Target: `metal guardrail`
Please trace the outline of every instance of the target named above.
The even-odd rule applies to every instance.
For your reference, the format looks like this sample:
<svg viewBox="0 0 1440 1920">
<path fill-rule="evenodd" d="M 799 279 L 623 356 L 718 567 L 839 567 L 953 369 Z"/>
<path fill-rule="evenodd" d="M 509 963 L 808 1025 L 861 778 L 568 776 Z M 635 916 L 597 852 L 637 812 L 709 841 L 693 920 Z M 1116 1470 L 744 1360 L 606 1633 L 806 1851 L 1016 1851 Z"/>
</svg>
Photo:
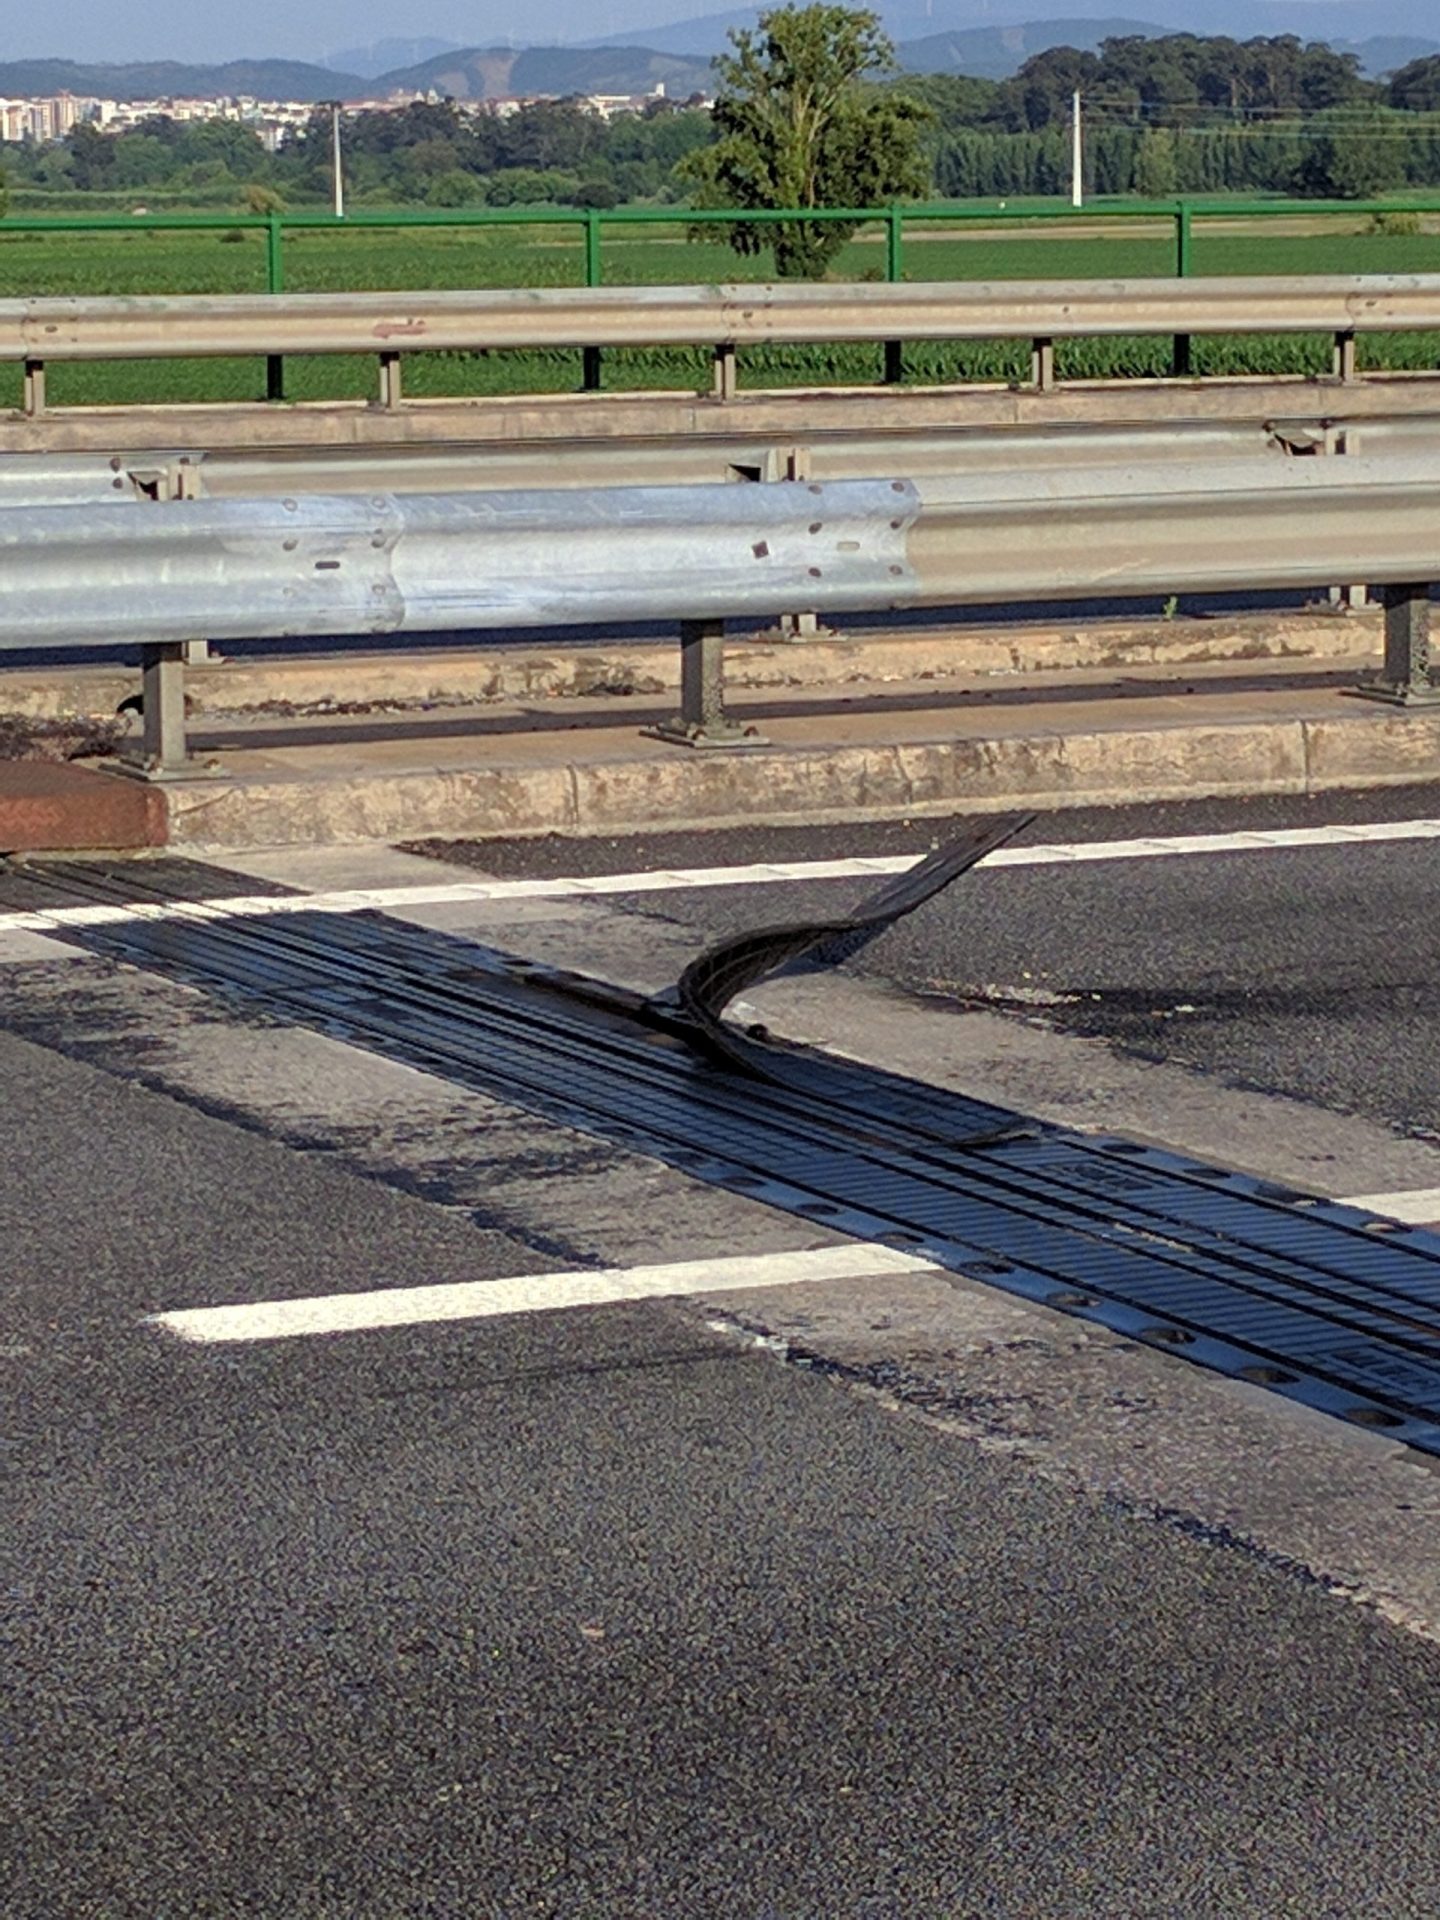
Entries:
<svg viewBox="0 0 1440 1920">
<path fill-rule="evenodd" d="M 71 360 L 291 353 L 326 353 L 599 345 L 752 345 L 781 342 L 1015 338 L 1043 333 L 1052 338 L 1175 333 L 1391 331 L 1440 328 L 1440 275 L 1233 277 L 1169 280 L 822 285 L 783 284 L 573 289 L 40 299 L 0 301 L 0 358 Z"/>
<path fill-rule="evenodd" d="M 1385 458 L 1118 464 L 1074 469 L 679 488 L 158 501 L 142 511 L 92 505 L 14 507 L 0 519 L 7 592 L 0 604 L 0 648 L 141 646 L 145 683 L 145 760 L 154 772 L 184 769 L 183 646 L 199 639 L 350 635 L 360 644 L 397 634 L 672 619 L 682 624 L 682 709 L 664 736 L 696 745 L 752 744 L 723 709 L 723 620 L 795 605 L 836 612 L 1111 595 L 1299 587 L 1350 577 L 1387 588 L 1387 671 L 1381 691 L 1402 702 L 1430 698 L 1427 582 L 1440 578 L 1440 456 L 1419 453 Z"/>
<path fill-rule="evenodd" d="M 834 482 L 900 471 L 915 479 L 1131 464 L 1279 458 L 1364 451 L 1377 456 L 1440 452 L 1440 397 L 1435 412 L 1354 421 L 1319 413 L 1269 421 L 1173 421 L 1146 426 L 1011 427 L 1001 431 L 942 427 L 923 432 L 889 429 L 814 434 L 798 446 L 764 434 L 704 434 L 452 447 L 396 444 L 381 448 L 245 449 L 167 448 L 119 454 L 0 454 L 0 507 L 79 504 L 166 498 L 259 498 L 292 494 L 425 493 L 745 483 L 800 479 Z"/>
<path fill-rule="evenodd" d="M 0 360 L 25 366 L 24 410 L 45 410 L 45 366 L 57 362 L 262 355 L 274 366 L 291 354 L 375 354 L 380 364 L 380 399 L 388 407 L 402 402 L 401 358 L 406 352 L 577 347 L 593 354 L 608 346 L 702 346 L 714 353 L 714 392 L 722 400 L 736 396 L 738 350 L 763 344 L 872 341 L 898 351 L 907 343 L 983 339 L 1030 339 L 1034 384 L 1055 384 L 1054 344 L 1057 340 L 1116 335 L 1173 336 L 1244 333 L 1331 334 L 1337 377 L 1354 379 L 1356 336 L 1362 332 L 1440 329 L 1440 275 L 887 285 L 770 285 L 510 290 L 494 292 L 195 296 L 0 300 Z"/>
<path fill-rule="evenodd" d="M 0 508 L 183 498 L 238 499 L 297 494 L 448 493 L 775 482 L 785 480 L 850 481 L 888 472 L 937 481 L 980 473 L 996 484 L 1004 474 L 1146 464 L 1208 466 L 1217 460 L 1266 460 L 1365 453 L 1375 458 L 1440 456 L 1440 399 L 1436 393 L 1431 413 L 1357 418 L 1316 410 L 1264 421 L 1174 421 L 1136 426 L 895 429 L 817 433 L 798 446 L 765 434 L 708 433 L 667 437 L 592 438 L 544 443 L 269 449 L 166 448 L 114 454 L 0 454 Z"/>
</svg>

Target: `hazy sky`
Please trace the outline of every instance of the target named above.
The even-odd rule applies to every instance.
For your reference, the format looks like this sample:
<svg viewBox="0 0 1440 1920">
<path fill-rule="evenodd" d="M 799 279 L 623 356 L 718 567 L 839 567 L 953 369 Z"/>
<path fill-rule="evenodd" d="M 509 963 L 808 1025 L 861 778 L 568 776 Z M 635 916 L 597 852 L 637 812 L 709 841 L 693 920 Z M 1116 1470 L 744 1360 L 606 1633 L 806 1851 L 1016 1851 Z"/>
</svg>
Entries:
<svg viewBox="0 0 1440 1920">
<path fill-rule="evenodd" d="M 165 58 L 202 62 L 252 56 L 281 56 L 317 60 L 330 50 L 363 45 L 389 36 L 429 36 L 475 45 L 585 38 L 722 11 L 744 0 L 469 0 L 315 0 L 297 6 L 293 0 L 250 0 L 238 6 L 207 4 L 205 0 L 146 0 L 146 5 L 115 5 L 113 0 L 52 0 L 52 4 L 24 7 L 10 0 L 0 40 L 0 59 L 48 56 L 118 61 Z"/>
<path fill-rule="evenodd" d="M 114 0 L 58 0 L 23 7 L 20 0 L 0 0 L 7 12 L 0 38 L 0 60 L 44 56 L 119 62 L 168 58 L 192 63 L 244 57 L 285 56 L 312 61 L 389 37 L 433 37 L 469 46 L 571 41 L 622 33 L 642 38 L 644 29 L 716 13 L 733 12 L 747 0 L 309 0 L 253 0 L 229 6 L 210 0 L 148 0 L 146 5 L 116 5 Z M 983 22 L 1110 16 L 1233 33 L 1289 31 L 1325 35 L 1407 31 L 1440 40 L 1436 0 L 927 0 L 868 0 L 900 36 Z"/>
</svg>

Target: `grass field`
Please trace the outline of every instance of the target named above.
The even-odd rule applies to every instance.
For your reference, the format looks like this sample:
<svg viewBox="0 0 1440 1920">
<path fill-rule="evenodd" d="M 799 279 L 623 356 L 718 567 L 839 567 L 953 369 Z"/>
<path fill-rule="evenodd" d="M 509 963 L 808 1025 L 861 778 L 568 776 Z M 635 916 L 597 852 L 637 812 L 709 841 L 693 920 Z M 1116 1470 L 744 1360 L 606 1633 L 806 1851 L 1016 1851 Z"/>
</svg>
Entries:
<svg viewBox="0 0 1440 1920">
<path fill-rule="evenodd" d="M 584 255 L 578 225 L 286 231 L 284 246 L 286 291 L 583 285 Z M 49 295 L 264 292 L 266 281 L 264 235 L 258 231 L 158 232 L 0 234 L 0 299 Z M 1175 236 L 1169 221 L 1107 223 L 1101 213 L 1083 228 L 913 226 L 906 231 L 903 267 L 911 281 L 1136 278 L 1173 273 Z M 1191 269 L 1195 275 L 1440 272 L 1440 232 L 1375 233 L 1364 220 L 1318 217 L 1246 222 L 1241 213 L 1195 225 Z M 263 363 L 227 360 L 53 366 L 48 379 L 53 404 L 243 399 L 263 393 Z M 770 257 L 742 260 L 719 239 L 690 240 L 677 224 L 605 231 L 602 259 L 606 285 L 687 284 L 769 277 Z M 509 352 L 408 356 L 405 389 L 415 395 L 564 391 L 580 384 L 579 352 Z M 877 378 L 880 348 L 820 346 L 758 349 L 741 357 L 741 384 L 861 383 Z M 1195 366 L 1207 373 L 1318 373 L 1329 369 L 1330 339 L 1255 337 L 1195 341 Z M 907 380 L 1023 380 L 1030 360 L 1026 343 L 980 342 L 907 348 Z M 1062 343 L 1057 354 L 1061 377 L 1121 377 L 1165 372 L 1170 350 L 1163 340 L 1116 339 Z M 708 356 L 697 350 L 607 351 L 604 382 L 611 388 L 702 387 L 709 382 Z M 375 388 L 373 361 L 299 358 L 286 363 L 286 391 L 292 400 L 368 396 Z M 1440 365 L 1440 335 L 1361 336 L 1361 367 L 1428 368 Z M 836 280 L 879 279 L 885 267 L 883 236 L 877 227 L 850 240 L 835 263 Z M 0 368 L 0 405 L 19 405 L 19 368 Z"/>
</svg>

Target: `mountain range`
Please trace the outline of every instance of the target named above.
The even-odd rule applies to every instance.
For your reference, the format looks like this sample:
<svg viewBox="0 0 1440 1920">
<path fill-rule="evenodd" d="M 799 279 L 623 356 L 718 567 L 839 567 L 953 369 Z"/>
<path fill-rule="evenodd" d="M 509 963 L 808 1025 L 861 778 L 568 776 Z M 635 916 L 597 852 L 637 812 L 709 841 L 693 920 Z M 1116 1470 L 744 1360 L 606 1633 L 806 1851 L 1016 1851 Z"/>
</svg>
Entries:
<svg viewBox="0 0 1440 1920">
<path fill-rule="evenodd" d="M 471 100 L 504 95 L 643 94 L 663 84 L 668 97 L 682 99 L 711 85 L 711 57 L 725 47 L 730 29 L 754 23 L 754 9 L 704 16 L 654 30 L 643 45 L 619 36 L 575 46 L 467 47 L 435 39 L 392 39 L 332 56 L 325 65 L 289 60 L 239 60 L 208 67 L 161 61 L 112 66 L 48 58 L 0 63 L 0 96 L 48 95 L 64 91 L 123 100 L 237 95 L 302 101 L 359 100 L 405 90 Z M 896 37 L 898 63 L 908 71 L 959 73 L 1005 79 L 1036 53 L 1060 44 L 1092 49 L 1108 36 L 1155 36 L 1182 30 L 1233 33 L 1237 38 L 1290 30 L 1356 54 L 1365 72 L 1379 75 L 1440 48 L 1440 42 L 1421 34 L 1377 32 L 1398 8 L 1384 0 L 1362 9 L 1345 0 L 1263 0 L 1237 8 L 1218 0 L 1203 27 L 1182 28 L 1178 18 L 1190 14 L 1193 0 L 1146 0 L 1147 21 L 1108 15 L 1028 20 L 1022 0 L 898 0 L 884 10 L 887 27 Z M 1312 31 L 1317 14 L 1337 24 L 1362 15 L 1372 32 L 1352 40 Z M 906 38 L 905 29 L 918 26 L 931 29 Z M 947 15 L 949 23 L 936 26 L 936 12 Z"/>
<path fill-rule="evenodd" d="M 1434 0 L 1146 0 L 1144 11 L 1149 30 L 1231 36 L 1238 39 L 1289 34 L 1346 48 L 1380 36 L 1434 43 L 1440 30 Z M 1035 0 L 869 0 L 896 44 L 952 33 L 1026 26 L 1034 21 Z M 753 24 L 758 8 L 751 6 L 608 36 L 609 43 L 643 44 L 660 51 L 710 54 L 722 48 L 729 28 Z M 1113 0 L 1068 0 L 1064 25 L 1072 30 L 1096 25 L 1112 11 Z"/>
</svg>

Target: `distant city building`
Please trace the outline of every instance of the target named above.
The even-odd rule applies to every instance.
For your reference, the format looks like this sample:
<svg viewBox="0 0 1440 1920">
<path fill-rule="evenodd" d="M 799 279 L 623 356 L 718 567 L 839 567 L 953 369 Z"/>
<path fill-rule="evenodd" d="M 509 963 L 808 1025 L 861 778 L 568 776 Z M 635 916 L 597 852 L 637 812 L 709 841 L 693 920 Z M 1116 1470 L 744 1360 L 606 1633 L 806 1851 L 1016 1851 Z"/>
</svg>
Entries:
<svg viewBox="0 0 1440 1920">
<path fill-rule="evenodd" d="M 41 144 L 62 140 L 79 121 L 100 119 L 102 106 L 114 107 L 112 103 L 62 93 L 54 96 L 14 99 L 0 97 L 0 138 L 9 143 L 31 142 Z"/>
<path fill-rule="evenodd" d="M 306 126 L 317 108 L 311 102 L 261 101 L 245 95 L 203 99 L 171 97 L 126 102 L 61 93 L 51 96 L 0 100 L 0 142 L 46 144 L 61 141 L 81 121 L 108 135 L 124 133 L 157 116 L 180 122 L 231 120 L 251 127 L 269 152 L 278 150 L 292 133 Z M 663 80 L 649 94 L 576 96 L 576 104 L 607 122 L 618 115 L 641 112 L 666 94 Z M 457 104 L 463 115 L 509 118 L 526 107 L 560 97 L 534 93 L 522 96 L 497 96 Z M 428 93 L 396 92 L 387 98 L 345 103 L 343 115 L 398 111 L 420 99 L 440 105 L 446 97 L 431 89 Z M 707 109 L 714 103 L 708 99 L 698 103 Z"/>
</svg>

